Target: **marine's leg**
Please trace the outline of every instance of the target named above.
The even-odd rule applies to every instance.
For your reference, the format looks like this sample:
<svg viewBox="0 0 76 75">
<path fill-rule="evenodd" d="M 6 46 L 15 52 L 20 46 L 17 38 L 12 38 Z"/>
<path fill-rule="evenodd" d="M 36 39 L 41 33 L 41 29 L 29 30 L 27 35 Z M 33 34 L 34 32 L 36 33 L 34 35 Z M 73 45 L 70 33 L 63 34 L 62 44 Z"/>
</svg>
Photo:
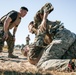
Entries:
<svg viewBox="0 0 76 75">
<path fill-rule="evenodd" d="M 1 33 L 0 34 L 0 52 L 2 52 L 2 49 L 4 45 L 4 41 Z"/>
<path fill-rule="evenodd" d="M 8 57 L 13 58 L 18 58 L 18 56 L 13 55 L 14 48 L 14 44 L 15 42 L 13 37 L 11 33 L 9 31 L 8 35 L 9 35 L 7 40 L 6 40 L 8 47 L 8 54 L 9 52 Z"/>
<path fill-rule="evenodd" d="M 4 24 L 0 23 L 0 52 L 2 52 L 2 49 L 4 45 L 4 41 L 3 36 L 4 34 L 3 29 L 3 25 Z"/>
</svg>

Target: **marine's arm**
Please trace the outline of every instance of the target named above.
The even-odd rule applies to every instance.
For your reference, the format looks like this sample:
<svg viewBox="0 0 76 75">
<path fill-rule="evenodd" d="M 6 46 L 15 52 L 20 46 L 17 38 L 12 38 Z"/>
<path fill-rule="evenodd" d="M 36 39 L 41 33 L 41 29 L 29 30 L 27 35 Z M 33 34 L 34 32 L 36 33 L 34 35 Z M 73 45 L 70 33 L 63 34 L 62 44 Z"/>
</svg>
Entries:
<svg viewBox="0 0 76 75">
<path fill-rule="evenodd" d="M 8 37 L 8 33 L 9 25 L 12 20 L 10 17 L 7 17 L 5 21 L 4 22 L 4 35 L 5 41 Z"/>
<path fill-rule="evenodd" d="M 41 23 L 39 27 L 40 31 L 42 32 L 46 30 L 46 22 L 49 12 L 44 12 L 43 18 Z"/>
<path fill-rule="evenodd" d="M 10 12 L 7 16 L 4 22 L 4 39 L 6 40 L 8 38 L 8 34 L 9 26 L 11 22 L 14 22 L 17 17 L 17 12 Z"/>
</svg>

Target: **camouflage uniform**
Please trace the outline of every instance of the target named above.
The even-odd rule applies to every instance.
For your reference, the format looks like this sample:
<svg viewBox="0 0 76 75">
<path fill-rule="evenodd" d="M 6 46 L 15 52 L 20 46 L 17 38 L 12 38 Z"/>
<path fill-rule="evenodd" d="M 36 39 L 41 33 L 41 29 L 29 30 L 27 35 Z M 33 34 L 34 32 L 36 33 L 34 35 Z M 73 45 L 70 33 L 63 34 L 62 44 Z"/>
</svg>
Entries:
<svg viewBox="0 0 76 75">
<path fill-rule="evenodd" d="M 3 25 L 4 24 L 0 23 L 0 52 L 2 52 L 2 48 L 4 43 L 3 35 L 4 35 L 3 29 Z"/>
<path fill-rule="evenodd" d="M 34 46 L 29 52 L 29 54 L 30 52 L 29 57 L 33 56 L 32 59 L 36 57 L 34 56 L 37 55 L 36 59 L 39 55 L 40 54 L 40 50 L 43 50 L 43 54 L 40 60 L 41 61 L 39 61 L 37 66 L 41 65 L 41 64 L 47 60 L 52 59 L 60 59 L 65 53 L 73 43 L 74 42 L 76 37 L 74 33 L 71 32 L 65 28 L 64 27 L 60 21 L 54 21 L 56 22 L 49 21 L 47 18 L 46 22 L 47 26 L 46 31 L 41 33 L 38 35 L 36 35 L 37 40 L 36 41 Z M 51 45 L 49 45 L 44 49 L 45 48 L 39 49 L 39 48 L 43 46 L 44 46 L 44 41 L 43 41 L 45 34 L 48 34 L 46 33 L 53 34 L 52 39 L 54 40 L 49 44 Z M 39 15 L 36 15 L 34 19 L 35 24 L 35 28 L 39 29 L 38 28 L 38 27 L 41 23 L 41 21 Z M 38 13 L 40 12 L 39 10 Z"/>
<path fill-rule="evenodd" d="M 38 63 L 37 66 L 39 66 L 44 62 L 50 59 L 58 59 L 62 58 L 62 57 L 66 52 L 67 50 L 68 52 L 69 47 L 73 44 L 76 38 L 76 35 L 65 28 L 64 29 L 64 25 L 63 27 L 62 24 L 58 21 L 53 22 L 48 20 L 47 18 L 46 22 L 47 26 L 47 29 L 45 33 L 47 34 L 48 31 L 49 34 L 53 34 L 55 36 L 52 36 L 53 41 L 44 49 L 43 54 Z M 41 23 L 42 20 L 41 19 L 39 15 L 39 14 L 43 14 L 43 12 L 42 7 L 37 13 L 34 18 L 35 26 L 35 28 L 39 29 L 38 28 L 38 27 Z M 41 45 L 42 47 L 43 43 L 43 37 L 46 35 L 44 33 L 40 35 L 36 38 L 39 39 L 35 42 L 37 45 Z M 39 41 L 40 40 L 42 41 Z"/>
<path fill-rule="evenodd" d="M 12 38 L 14 38 L 12 34 L 9 32 L 8 33 L 8 39 L 6 40 L 8 47 L 8 53 L 12 53 L 13 52 L 14 44 L 14 39 Z M 3 37 L 4 33 L 3 28 L 3 24 L 0 24 L 0 51 L 1 51 L 4 45 L 4 41 L 5 41 Z"/>
<path fill-rule="evenodd" d="M 3 29 L 4 25 L 4 22 L 7 16 L 12 15 L 10 14 L 15 13 L 15 16 L 17 16 L 16 19 L 15 19 L 10 23 L 9 27 L 12 25 L 13 25 L 17 24 L 16 28 L 17 27 L 21 20 L 18 16 L 18 12 L 13 10 L 11 11 L 7 14 L 3 16 L 0 20 L 0 53 L 2 50 L 3 45 L 4 47 L 4 41 L 6 41 L 8 46 L 8 53 L 11 54 L 12 54 L 14 48 L 14 44 L 15 40 L 14 42 L 14 36 L 9 32 L 9 28 L 8 30 L 8 39 L 6 40 L 3 38 L 4 34 L 4 27 Z"/>
<path fill-rule="evenodd" d="M 35 38 L 36 40 L 33 45 L 31 49 L 30 47 L 29 55 L 28 53 L 29 58 L 34 59 L 34 58 L 37 59 L 40 54 L 44 48 L 44 47 L 46 44 L 44 42 L 44 38 L 46 33 L 47 35 L 47 31 L 43 31 L 45 32 L 39 32 L 39 34 L 34 36 L 36 37 Z M 53 7 L 51 3 L 46 3 L 36 14 L 34 17 L 34 26 L 37 30 L 40 24 L 41 24 L 42 20 L 40 17 L 40 13 L 41 14 L 43 15 L 44 11 L 45 8 L 47 13 L 48 10 L 50 14 L 52 10 L 53 11 L 54 8 Z M 48 20 L 47 19 L 47 21 L 48 21 Z"/>
</svg>

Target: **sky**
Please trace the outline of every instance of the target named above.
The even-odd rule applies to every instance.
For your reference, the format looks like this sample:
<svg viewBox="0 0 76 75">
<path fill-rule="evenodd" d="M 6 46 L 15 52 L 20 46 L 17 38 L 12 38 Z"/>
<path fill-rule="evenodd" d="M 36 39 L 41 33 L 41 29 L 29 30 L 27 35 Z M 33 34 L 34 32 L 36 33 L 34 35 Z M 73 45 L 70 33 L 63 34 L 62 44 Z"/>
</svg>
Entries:
<svg viewBox="0 0 76 75">
<path fill-rule="evenodd" d="M 29 22 L 33 20 L 36 13 L 44 4 L 49 2 L 50 3 L 53 5 L 54 9 L 54 11 L 53 11 L 48 15 L 48 19 L 52 21 L 54 21 L 58 20 L 62 22 L 63 23 L 64 23 L 65 28 L 66 28 L 72 32 L 76 33 L 76 0 L 1 0 L 0 3 L 0 18 L 4 15 L 8 13 L 9 11 L 14 10 L 19 11 L 20 9 L 20 7 L 24 6 L 28 8 L 29 11 L 28 11 L 27 15 L 23 18 L 22 19 L 22 20 L 17 30 L 16 34 L 16 38 L 15 45 L 20 44 L 20 45 L 22 44 L 26 44 L 26 43 L 25 39 L 28 34 L 29 34 L 31 39 L 30 42 L 31 44 L 34 40 L 34 36 L 35 38 L 34 34 L 29 33 L 28 28 L 28 26 Z M 12 34 L 12 29 L 11 32 Z"/>
</svg>

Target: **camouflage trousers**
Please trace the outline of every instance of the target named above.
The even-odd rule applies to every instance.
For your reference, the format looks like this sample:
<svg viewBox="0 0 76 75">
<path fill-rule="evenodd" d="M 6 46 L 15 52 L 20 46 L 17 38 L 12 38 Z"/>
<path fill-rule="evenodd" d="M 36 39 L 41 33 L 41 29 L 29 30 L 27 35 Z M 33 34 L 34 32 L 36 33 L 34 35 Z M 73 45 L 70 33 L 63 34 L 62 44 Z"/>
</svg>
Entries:
<svg viewBox="0 0 76 75">
<path fill-rule="evenodd" d="M 9 31 L 8 34 L 8 39 L 6 40 L 3 39 L 4 31 L 3 30 L 3 26 L 0 22 L 0 52 L 1 52 L 4 45 L 5 40 L 6 41 L 8 46 L 8 53 L 12 53 L 14 48 L 14 40 L 12 35 Z"/>
<path fill-rule="evenodd" d="M 76 35 L 68 30 L 64 28 L 63 30 L 57 32 L 55 35 L 53 41 L 49 44 L 51 45 L 49 45 L 45 48 L 42 56 L 39 61 L 37 65 L 38 67 L 44 62 L 51 59 L 61 59 L 61 58 L 65 53 L 68 49 L 69 51 L 69 48 L 74 42 L 76 38 Z"/>
</svg>

